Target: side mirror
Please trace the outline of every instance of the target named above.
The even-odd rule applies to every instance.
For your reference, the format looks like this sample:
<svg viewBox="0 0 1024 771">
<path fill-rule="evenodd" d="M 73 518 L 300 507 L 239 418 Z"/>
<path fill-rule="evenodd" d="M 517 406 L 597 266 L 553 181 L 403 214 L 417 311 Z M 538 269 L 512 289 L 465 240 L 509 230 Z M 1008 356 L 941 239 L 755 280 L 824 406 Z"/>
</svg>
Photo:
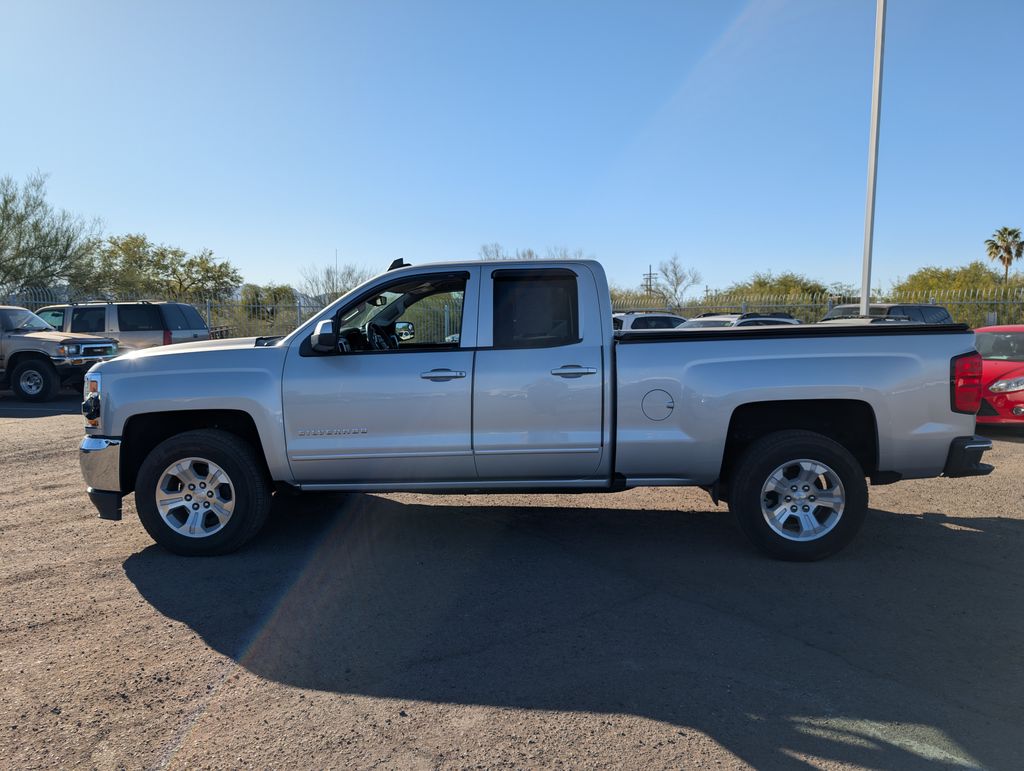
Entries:
<svg viewBox="0 0 1024 771">
<path fill-rule="evenodd" d="M 400 341 L 405 341 L 414 339 L 415 335 L 415 328 L 413 322 L 405 321 L 400 321 L 395 323 L 395 331 L 396 335 Z"/>
<path fill-rule="evenodd" d="M 314 351 L 327 353 L 328 352 L 337 352 L 337 336 L 333 329 L 333 320 L 324 320 L 317 323 L 314 331 L 310 337 L 311 346 Z"/>
</svg>

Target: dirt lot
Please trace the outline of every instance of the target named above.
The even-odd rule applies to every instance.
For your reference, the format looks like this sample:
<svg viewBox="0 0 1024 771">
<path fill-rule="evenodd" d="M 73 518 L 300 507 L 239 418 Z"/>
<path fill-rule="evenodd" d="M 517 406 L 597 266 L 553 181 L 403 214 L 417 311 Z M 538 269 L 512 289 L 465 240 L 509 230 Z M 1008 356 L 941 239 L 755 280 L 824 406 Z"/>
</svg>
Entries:
<svg viewBox="0 0 1024 771">
<path fill-rule="evenodd" d="M 279 499 L 269 529 L 244 553 L 204 560 L 177 558 L 150 544 L 129 503 L 123 523 L 99 522 L 84 493 L 75 455 L 81 426 L 71 396 L 48 408 L 27 408 L 0 396 L 0 679 L 0 764 L 7 768 L 66 767 L 639 767 L 722 766 L 1019 767 L 1024 750 L 1024 436 L 996 433 L 995 474 L 986 479 L 913 482 L 873 490 L 873 510 L 856 544 L 829 561 L 807 565 L 772 562 L 750 551 L 726 513 L 695 491 L 641 490 L 602 497 L 328 496 Z"/>
</svg>

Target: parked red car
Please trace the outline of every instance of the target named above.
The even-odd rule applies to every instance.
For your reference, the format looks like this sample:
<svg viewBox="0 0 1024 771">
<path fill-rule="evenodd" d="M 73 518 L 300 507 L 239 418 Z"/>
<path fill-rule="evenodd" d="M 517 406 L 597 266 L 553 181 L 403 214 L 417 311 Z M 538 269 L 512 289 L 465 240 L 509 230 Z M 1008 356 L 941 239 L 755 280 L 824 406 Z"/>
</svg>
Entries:
<svg viewBox="0 0 1024 771">
<path fill-rule="evenodd" d="M 978 424 L 1024 424 L 1024 325 L 1002 325 L 976 329 L 976 346 L 983 359 L 983 370 L 982 375 L 983 397 L 977 419 Z"/>
</svg>

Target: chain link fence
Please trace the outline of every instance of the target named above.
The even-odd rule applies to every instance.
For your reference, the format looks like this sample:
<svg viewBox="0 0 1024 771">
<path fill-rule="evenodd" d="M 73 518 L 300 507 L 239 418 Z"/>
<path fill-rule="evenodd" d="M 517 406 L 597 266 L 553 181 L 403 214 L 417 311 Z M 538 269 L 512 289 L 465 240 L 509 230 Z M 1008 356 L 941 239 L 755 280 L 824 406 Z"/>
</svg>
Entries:
<svg viewBox="0 0 1024 771">
<path fill-rule="evenodd" d="M 283 336 L 310 319 L 328 303 L 318 298 L 295 296 L 286 302 L 250 304 L 237 299 L 208 299 L 165 297 L 159 299 L 190 303 L 200 312 L 215 337 Z M 612 304 L 616 312 L 641 311 L 670 311 L 688 318 L 704 313 L 786 312 L 805 323 L 818 322 L 834 305 L 858 302 L 856 298 L 821 295 L 741 295 L 709 293 L 704 297 L 688 301 L 679 307 L 672 307 L 659 296 L 619 298 Z M 933 304 L 946 307 L 956 321 L 974 327 L 996 324 L 1024 324 L 1024 289 L 1012 287 L 983 290 L 958 290 L 924 293 L 896 293 L 874 296 L 871 302 Z M 458 331 L 461 308 L 454 305 L 424 306 L 415 315 L 416 306 L 410 309 L 409 319 L 433 339 L 440 339 Z M 0 297 L 0 301 L 36 310 L 48 305 L 86 301 L 93 298 L 77 298 L 66 289 L 45 288 L 24 291 Z M 137 301 L 150 298 L 120 296 L 101 299 L 105 301 Z"/>
<path fill-rule="evenodd" d="M 689 300 L 678 307 L 673 307 L 658 296 L 621 298 L 612 303 L 616 312 L 649 310 L 670 311 L 688 318 L 704 313 L 787 312 L 804 323 L 811 323 L 821 320 L 835 305 L 857 303 L 859 298 L 812 294 L 796 295 L 753 295 L 708 293 L 705 297 Z M 1024 324 L 1024 289 L 1016 287 L 981 290 L 953 290 L 937 292 L 909 292 L 884 294 L 871 297 L 873 303 L 932 304 L 947 308 L 955 321 L 977 327 L 998 324 Z"/>
<path fill-rule="evenodd" d="M 329 298 L 311 298 L 297 295 L 284 302 L 246 303 L 239 299 L 209 299 L 167 296 L 159 298 L 122 295 L 99 298 L 77 297 L 66 289 L 42 288 L 0 296 L 0 303 L 19 306 L 35 311 L 50 305 L 91 302 L 132 302 L 164 300 L 189 304 L 196 308 L 209 327 L 213 338 L 219 338 L 286 335 L 314 316 L 333 300 Z M 429 340 L 441 340 L 459 332 L 462 310 L 461 303 L 456 301 L 442 302 L 428 297 L 424 302 L 412 306 L 402 319 L 415 323 L 417 336 Z"/>
</svg>

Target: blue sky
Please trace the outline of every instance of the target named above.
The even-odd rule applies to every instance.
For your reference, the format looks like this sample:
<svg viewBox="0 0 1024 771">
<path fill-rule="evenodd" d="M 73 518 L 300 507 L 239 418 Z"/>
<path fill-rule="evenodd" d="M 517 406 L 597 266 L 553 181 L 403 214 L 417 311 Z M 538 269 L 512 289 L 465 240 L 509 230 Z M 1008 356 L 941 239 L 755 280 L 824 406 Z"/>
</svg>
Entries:
<svg viewBox="0 0 1024 771">
<path fill-rule="evenodd" d="M 0 62 L 6 75 L 0 135 L 0 175 L 46 171 L 53 203 L 103 220 L 107 233 L 144 232 L 154 240 L 227 257 L 253 282 L 295 282 L 300 265 L 341 260 L 383 269 L 396 256 L 419 262 L 475 257 L 480 245 L 581 248 L 601 260 L 617 284 L 637 285 L 646 266 L 676 253 L 717 288 L 761 270 L 796 270 L 826 281 L 860 281 L 875 0 L 678 0 L 674 2 L 468 2 L 135 2 L 6 0 Z M 983 242 L 998 226 L 1024 226 L 1023 2 L 1013 1 L 889 0 L 873 283 L 882 286 L 924 264 L 957 265 L 984 256 Z"/>
</svg>

